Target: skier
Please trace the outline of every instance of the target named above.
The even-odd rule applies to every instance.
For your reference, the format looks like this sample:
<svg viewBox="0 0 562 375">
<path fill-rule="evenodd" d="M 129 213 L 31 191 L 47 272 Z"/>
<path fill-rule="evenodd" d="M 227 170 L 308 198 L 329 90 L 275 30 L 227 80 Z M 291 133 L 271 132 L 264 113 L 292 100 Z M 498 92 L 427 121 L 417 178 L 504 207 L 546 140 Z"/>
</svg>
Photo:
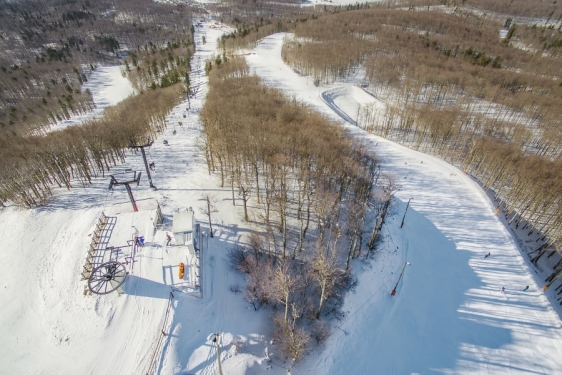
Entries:
<svg viewBox="0 0 562 375">
<path fill-rule="evenodd" d="M 502 293 L 506 294 L 505 293 L 505 287 L 502 287 L 501 292 Z"/>
<path fill-rule="evenodd" d="M 167 242 L 166 246 L 170 246 L 172 239 L 172 238 L 168 232 L 166 232 Z"/>
<path fill-rule="evenodd" d="M 155 162 L 151 162 L 149 165 L 149 169 L 152 171 L 156 170 L 155 169 Z"/>
<path fill-rule="evenodd" d="M 163 144 L 167 146 L 169 146 L 169 144 L 167 140 L 163 140 Z"/>
<path fill-rule="evenodd" d="M 492 254 L 490 252 L 486 254 L 484 258 L 486 258 L 490 256 Z"/>
<path fill-rule="evenodd" d="M 528 284 L 523 291 L 527 291 L 529 288 Z"/>
</svg>

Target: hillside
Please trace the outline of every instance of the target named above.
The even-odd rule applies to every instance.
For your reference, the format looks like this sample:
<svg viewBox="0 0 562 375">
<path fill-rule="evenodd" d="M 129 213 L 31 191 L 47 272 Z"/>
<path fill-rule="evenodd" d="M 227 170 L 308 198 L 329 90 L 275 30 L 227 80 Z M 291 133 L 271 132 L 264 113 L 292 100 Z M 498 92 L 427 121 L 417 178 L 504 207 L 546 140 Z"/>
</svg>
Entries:
<svg viewBox="0 0 562 375">
<path fill-rule="evenodd" d="M 148 163 L 155 163 L 151 173 L 156 190 L 150 188 L 140 151 L 125 150 L 126 159 L 103 175 L 92 176 L 90 184 L 68 190 L 60 186 L 41 206 L 24 209 L 10 202 L 0 209 L 0 237 L 4 246 L 0 254 L 0 304 L 6 307 L 0 311 L 0 351 L 7 360 L 0 362 L 0 374 L 40 374 L 218 374 L 217 343 L 220 350 L 220 365 L 224 374 L 390 374 L 559 373 L 561 368 L 562 312 L 554 288 L 542 291 L 547 270 L 534 267 L 526 253 L 540 241 L 539 234 L 517 229 L 496 212 L 498 202 L 468 173 L 446 161 L 373 134 L 357 125 L 359 109 L 368 104 L 381 109 L 392 103 L 363 89 L 361 73 L 321 85 L 312 77 L 300 74 L 282 60 L 282 47 L 289 33 L 275 33 L 260 40 L 256 48 L 243 51 L 250 78 L 269 88 L 281 90 L 288 99 L 342 127 L 348 136 L 380 161 L 381 170 L 397 183 L 376 249 L 350 261 L 351 279 L 348 292 L 319 320 L 327 323 L 329 336 L 296 362 L 284 355 L 271 318 L 282 315 L 284 307 L 280 302 L 257 306 L 247 299 L 245 275 L 233 270 L 229 251 L 236 247 L 252 248 L 252 234 L 263 234 L 262 202 L 250 194 L 248 201 L 250 219 L 244 218 L 243 191 L 234 187 L 234 177 L 222 178 L 218 168 L 212 171 L 204 153 L 203 114 L 210 83 L 207 71 L 217 72 L 220 36 L 234 30 L 211 17 L 200 17 L 194 30 L 195 54 L 191 57 L 189 81 L 194 91 L 187 99 L 179 89 L 180 101 L 163 119 L 165 126 L 154 131 L 153 144 L 145 149 Z M 124 248 L 109 252 L 126 265 L 128 274 L 120 291 L 105 295 L 88 294 L 80 275 L 101 214 L 117 222 L 103 244 Z M 202 230 L 202 243 L 193 264 L 187 264 L 189 277 L 177 279 L 181 247 L 175 237 L 169 247 L 166 237 L 173 227 L 173 215 L 191 209 Z M 135 171 L 141 172 L 140 183 L 130 187 L 140 211 L 134 212 L 124 185 L 108 190 L 110 174 L 123 181 Z M 304 241 L 314 250 L 320 233 L 320 222 L 313 222 Z M 112 92 L 103 94 L 103 87 L 91 87 L 107 99 L 128 85 L 100 80 L 100 84 L 116 83 Z M 156 199 L 164 222 L 153 226 L 155 212 L 145 207 Z M 271 236 L 274 258 L 280 258 L 279 232 Z M 132 247 L 126 242 L 143 235 L 144 247 Z M 339 246 L 347 249 L 350 238 L 346 232 Z M 315 324 L 315 317 L 301 317 L 306 324 Z M 214 197 L 215 211 L 207 206 L 209 196 Z M 234 121 L 243 114 L 219 120 Z M 327 155 L 334 155 L 335 150 L 324 150 Z"/>
</svg>

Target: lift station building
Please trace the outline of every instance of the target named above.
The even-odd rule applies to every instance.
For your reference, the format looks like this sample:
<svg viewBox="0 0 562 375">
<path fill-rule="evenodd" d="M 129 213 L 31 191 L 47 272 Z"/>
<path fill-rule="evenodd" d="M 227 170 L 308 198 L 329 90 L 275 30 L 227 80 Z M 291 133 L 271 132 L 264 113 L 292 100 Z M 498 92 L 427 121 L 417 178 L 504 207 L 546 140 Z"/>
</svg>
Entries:
<svg viewBox="0 0 562 375">
<path fill-rule="evenodd" d="M 190 207 L 188 210 L 174 213 L 173 218 L 172 232 L 173 234 L 176 246 L 184 246 L 188 248 L 190 252 L 194 255 L 196 250 L 200 250 L 200 238 L 201 234 L 200 229 L 200 225 L 196 223 L 193 210 Z"/>
</svg>

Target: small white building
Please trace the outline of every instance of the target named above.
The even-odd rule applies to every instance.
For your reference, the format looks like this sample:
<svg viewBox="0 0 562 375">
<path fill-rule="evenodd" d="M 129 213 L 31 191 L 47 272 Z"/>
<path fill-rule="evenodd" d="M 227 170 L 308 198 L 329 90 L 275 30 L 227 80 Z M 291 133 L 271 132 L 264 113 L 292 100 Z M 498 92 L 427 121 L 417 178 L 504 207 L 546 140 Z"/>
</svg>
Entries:
<svg viewBox="0 0 562 375">
<path fill-rule="evenodd" d="M 172 232 L 174 237 L 176 246 L 186 246 L 193 255 L 197 249 L 199 251 L 200 239 L 200 225 L 195 220 L 193 210 L 190 208 L 189 210 L 181 212 L 174 213 L 173 218 Z"/>
<path fill-rule="evenodd" d="M 116 52 L 116 56 L 120 58 L 125 58 L 129 56 L 130 55 L 130 51 L 127 45 L 123 42 L 118 40 L 118 48 Z"/>
</svg>

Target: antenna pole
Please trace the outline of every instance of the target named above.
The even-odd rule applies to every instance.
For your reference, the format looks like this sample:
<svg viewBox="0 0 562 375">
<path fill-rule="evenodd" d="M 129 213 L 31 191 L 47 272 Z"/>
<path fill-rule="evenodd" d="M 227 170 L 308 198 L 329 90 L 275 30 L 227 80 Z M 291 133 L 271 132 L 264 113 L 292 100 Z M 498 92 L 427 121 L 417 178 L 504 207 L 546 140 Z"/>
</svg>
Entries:
<svg viewBox="0 0 562 375">
<path fill-rule="evenodd" d="M 402 221 L 400 227 L 401 228 L 403 227 L 405 218 L 410 202 L 413 198 L 410 198 L 407 204 L 407 205 Z"/>
</svg>

